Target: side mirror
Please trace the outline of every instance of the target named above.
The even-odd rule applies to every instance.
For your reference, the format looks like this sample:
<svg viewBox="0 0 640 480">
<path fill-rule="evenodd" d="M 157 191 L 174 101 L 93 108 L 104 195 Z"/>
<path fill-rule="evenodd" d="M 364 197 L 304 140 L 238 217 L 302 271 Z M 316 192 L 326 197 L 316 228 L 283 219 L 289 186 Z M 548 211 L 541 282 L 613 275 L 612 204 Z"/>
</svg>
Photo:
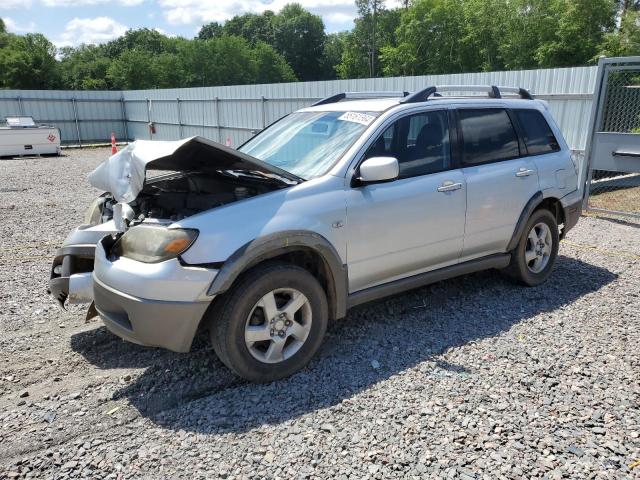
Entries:
<svg viewBox="0 0 640 480">
<path fill-rule="evenodd" d="M 359 171 L 360 175 L 358 181 L 363 184 L 389 181 L 394 180 L 399 177 L 399 167 L 398 160 L 393 157 L 372 157 L 365 160 L 360 166 Z"/>
</svg>

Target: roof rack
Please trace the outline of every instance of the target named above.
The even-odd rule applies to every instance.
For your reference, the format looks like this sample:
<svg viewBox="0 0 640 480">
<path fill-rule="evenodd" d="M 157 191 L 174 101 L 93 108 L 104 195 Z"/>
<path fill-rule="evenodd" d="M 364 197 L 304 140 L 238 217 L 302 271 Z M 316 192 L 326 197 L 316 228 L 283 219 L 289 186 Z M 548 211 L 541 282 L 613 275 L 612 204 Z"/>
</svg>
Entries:
<svg viewBox="0 0 640 480">
<path fill-rule="evenodd" d="M 519 95 L 521 99 L 533 100 L 534 96 L 527 90 L 519 87 L 489 86 L 453 85 L 445 86 L 430 86 L 404 97 L 401 101 L 403 103 L 415 103 L 427 101 L 431 96 L 440 97 L 440 92 L 483 92 L 487 93 L 489 98 L 502 98 L 502 93 L 510 93 Z"/>
<path fill-rule="evenodd" d="M 397 92 L 381 91 L 379 92 L 345 92 L 336 94 L 325 98 L 313 104 L 312 106 L 316 106 L 340 102 L 343 100 L 357 99 L 359 100 L 364 99 L 393 98 L 406 97 L 410 92 Z"/>
</svg>

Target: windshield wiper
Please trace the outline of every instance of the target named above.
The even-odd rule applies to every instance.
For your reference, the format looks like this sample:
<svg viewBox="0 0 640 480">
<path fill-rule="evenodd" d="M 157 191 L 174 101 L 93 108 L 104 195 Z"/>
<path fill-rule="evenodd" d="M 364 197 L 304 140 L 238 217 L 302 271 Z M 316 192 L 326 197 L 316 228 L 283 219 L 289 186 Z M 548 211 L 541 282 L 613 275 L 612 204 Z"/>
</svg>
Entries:
<svg viewBox="0 0 640 480">
<path fill-rule="evenodd" d="M 220 172 L 224 174 L 236 177 L 242 176 L 255 178 L 259 178 L 265 180 L 271 181 L 275 181 L 280 183 L 284 183 L 288 185 L 296 185 L 306 180 L 302 178 L 291 174 L 292 176 L 296 177 L 296 180 L 292 180 L 284 176 L 273 173 L 266 173 L 256 170 L 221 170 Z"/>
</svg>

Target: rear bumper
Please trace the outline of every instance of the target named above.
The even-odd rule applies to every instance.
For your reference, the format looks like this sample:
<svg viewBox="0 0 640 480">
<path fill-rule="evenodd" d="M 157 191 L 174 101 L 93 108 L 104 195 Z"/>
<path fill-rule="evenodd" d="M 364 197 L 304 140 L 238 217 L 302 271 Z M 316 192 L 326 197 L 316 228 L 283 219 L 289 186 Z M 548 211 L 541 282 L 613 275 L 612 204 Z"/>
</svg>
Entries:
<svg viewBox="0 0 640 480">
<path fill-rule="evenodd" d="M 576 225 L 581 215 L 582 211 L 582 200 L 581 198 L 576 201 L 575 199 L 570 203 L 566 204 L 565 205 L 563 201 L 564 219 L 564 227 L 562 231 L 562 236 L 566 235 L 566 233 Z"/>
<path fill-rule="evenodd" d="M 201 320 L 210 304 L 210 300 L 181 302 L 177 301 L 166 301 L 145 299 L 126 294 L 109 287 L 96 278 L 94 273 L 93 286 L 95 307 L 107 328 L 116 335 L 126 340 L 142 345 L 160 347 L 177 352 L 186 352 L 190 350 L 191 344 Z"/>
</svg>

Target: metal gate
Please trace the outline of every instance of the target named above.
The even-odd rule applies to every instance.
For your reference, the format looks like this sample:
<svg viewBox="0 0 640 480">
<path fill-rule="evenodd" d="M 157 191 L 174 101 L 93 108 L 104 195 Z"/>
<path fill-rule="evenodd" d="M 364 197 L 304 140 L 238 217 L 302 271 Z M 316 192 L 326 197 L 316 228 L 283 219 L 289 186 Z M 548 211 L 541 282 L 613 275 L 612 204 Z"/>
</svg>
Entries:
<svg viewBox="0 0 640 480">
<path fill-rule="evenodd" d="M 585 156 L 585 167 L 582 173 L 585 183 L 584 210 L 592 212 L 640 218 L 640 57 L 624 57 L 620 58 L 601 58 L 598 65 L 598 73 L 594 95 L 589 135 Z"/>
</svg>

